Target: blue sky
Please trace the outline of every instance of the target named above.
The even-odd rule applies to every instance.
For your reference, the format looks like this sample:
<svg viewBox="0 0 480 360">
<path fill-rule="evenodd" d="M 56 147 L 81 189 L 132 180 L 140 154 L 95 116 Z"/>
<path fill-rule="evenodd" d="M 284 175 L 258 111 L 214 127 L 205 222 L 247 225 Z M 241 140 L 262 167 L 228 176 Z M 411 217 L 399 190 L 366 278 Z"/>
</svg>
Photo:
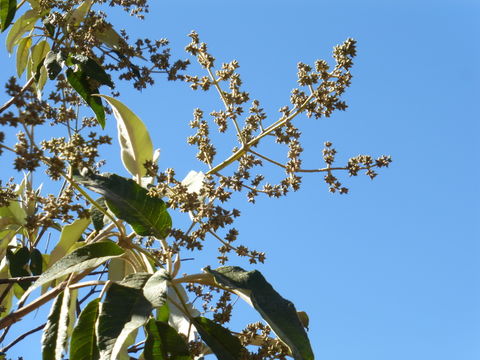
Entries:
<svg viewBox="0 0 480 360">
<path fill-rule="evenodd" d="M 183 48 L 188 42 L 186 35 L 195 28 L 220 63 L 237 58 L 245 88 L 253 98 L 259 99 L 274 121 L 278 108 L 288 103 L 289 91 L 296 85 L 296 62 L 313 63 L 318 57 L 330 61 L 332 47 L 350 37 L 358 40 L 358 53 L 353 70 L 353 84 L 344 96 L 350 108 L 327 119 L 298 119 L 306 150 L 305 163 L 311 167 L 320 166 L 322 143 L 327 140 L 334 142 L 340 161 L 361 153 L 376 155 L 390 154 L 395 162 L 372 182 L 367 177 L 343 178 L 350 191 L 347 196 L 330 195 L 320 175 L 305 176 L 303 189 L 281 200 L 259 199 L 254 206 L 241 199 L 234 204 L 243 212 L 237 224 L 241 242 L 267 253 L 267 263 L 257 267 L 281 294 L 310 315 L 310 337 L 317 359 L 340 360 L 425 360 L 472 360 L 480 358 L 480 275 L 478 161 L 480 57 L 479 34 L 480 5 L 474 1 L 256 1 L 247 0 L 242 2 L 212 1 L 155 2 L 145 23 L 116 15 L 115 26 L 131 29 L 135 35 L 170 39 L 174 57 L 186 58 Z M 206 170 L 193 159 L 194 151 L 183 141 L 191 132 L 188 125 L 194 107 L 201 107 L 206 113 L 222 107 L 215 93 L 195 93 L 184 84 L 159 80 L 156 87 L 139 93 L 121 89 L 123 101 L 143 119 L 151 131 L 154 145 L 162 150 L 160 168 L 175 167 L 178 174 L 187 174 L 189 170 Z M 208 264 L 215 266 L 214 251 L 198 257 L 188 265 L 194 272 Z M 105 170 L 126 175 L 118 160 L 110 155 Z M 240 315 L 233 324 L 241 327 L 252 313 L 242 306 Z M 112 118 L 107 131 L 115 131 Z M 244 261 L 232 261 L 248 268 Z"/>
</svg>

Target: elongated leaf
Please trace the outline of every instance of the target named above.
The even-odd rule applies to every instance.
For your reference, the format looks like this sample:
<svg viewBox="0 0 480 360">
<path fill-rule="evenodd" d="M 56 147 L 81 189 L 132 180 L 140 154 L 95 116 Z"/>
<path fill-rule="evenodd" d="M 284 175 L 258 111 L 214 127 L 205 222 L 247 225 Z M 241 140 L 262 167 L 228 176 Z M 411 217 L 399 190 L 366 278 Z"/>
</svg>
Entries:
<svg viewBox="0 0 480 360">
<path fill-rule="evenodd" d="M 152 161 L 154 152 L 152 142 L 148 131 L 145 125 L 137 115 L 131 111 L 128 107 L 118 100 L 109 96 L 103 95 L 99 95 L 107 101 L 112 107 L 114 115 L 117 121 L 117 126 L 119 142 L 121 147 L 121 155 L 122 161 L 126 169 L 134 176 L 145 177 L 146 171 L 144 164 L 147 161 Z"/>
<path fill-rule="evenodd" d="M 76 243 L 87 228 L 90 223 L 90 219 L 86 218 L 75 220 L 72 224 L 66 225 L 62 229 L 58 243 L 52 251 L 50 255 L 49 264 L 52 265 L 67 254 L 72 245 Z"/>
<path fill-rule="evenodd" d="M 31 52 L 31 56 L 30 60 L 31 64 L 31 72 L 30 76 L 36 75 L 37 70 L 39 66 L 44 60 L 46 56 L 50 50 L 50 46 L 48 42 L 46 40 L 42 40 L 34 46 L 32 47 Z"/>
<path fill-rule="evenodd" d="M 73 331 L 70 344 L 70 360 L 99 360 L 99 352 L 96 341 L 95 325 L 99 314 L 99 305 L 100 299 L 96 299 L 92 301 L 84 308 L 79 317 L 78 322 Z"/>
<path fill-rule="evenodd" d="M 10 311 L 12 305 L 13 295 L 13 289 L 10 284 L 0 284 L 0 294 L 4 294 L 4 296 L 1 301 L 0 306 L 1 306 L 0 319 L 7 315 Z M 9 272 L 8 265 L 5 260 L 2 263 L 2 267 L 0 270 L 0 278 L 9 278 Z M 6 294 L 5 293 L 8 290 Z"/>
<path fill-rule="evenodd" d="M 68 313 L 69 313 L 70 296 L 69 289 L 67 288 L 59 295 L 58 295 L 52 306 L 42 337 L 42 360 L 61 360 L 63 351 L 65 349 L 68 323 L 69 319 Z"/>
<path fill-rule="evenodd" d="M 289 346 L 295 360 L 312 360 L 314 357 L 308 337 L 302 324 L 299 319 L 294 305 L 276 292 L 272 286 L 268 283 L 260 272 L 256 270 L 248 272 L 239 267 L 231 266 L 225 266 L 212 271 L 209 267 L 203 269 L 207 272 L 212 274 L 218 283 L 250 297 L 253 306 L 267 322 L 281 340 Z"/>
<path fill-rule="evenodd" d="M 197 317 L 195 320 L 195 326 L 202 339 L 210 348 L 219 360 L 236 360 L 240 359 L 244 348 L 241 344 L 239 339 L 233 335 L 229 330 L 207 318 L 203 317 Z"/>
<path fill-rule="evenodd" d="M 83 20 L 87 14 L 90 9 L 92 4 L 92 0 L 86 0 L 80 5 L 75 9 L 74 9 L 70 15 L 68 15 L 67 22 L 73 25 L 74 26 L 78 26 Z"/>
<path fill-rule="evenodd" d="M 94 206 L 93 205 L 90 209 L 90 217 L 96 231 L 98 231 L 102 230 L 105 225 L 104 220 L 104 213 L 98 209 Z M 96 199 L 96 203 L 100 205 L 104 210 L 107 210 L 107 205 L 105 204 L 105 200 L 103 197 L 99 197 L 101 198 Z"/>
<path fill-rule="evenodd" d="M 5 31 L 8 28 L 12 21 L 15 15 L 17 7 L 17 1 L 15 0 L 0 0 L 0 16 L 1 28 L 1 32 Z"/>
<path fill-rule="evenodd" d="M 166 323 L 150 319 L 146 326 L 147 337 L 144 350 L 143 357 L 147 360 L 186 360 L 191 359 L 186 342 L 175 330 Z"/>
<path fill-rule="evenodd" d="M 8 249 L 7 252 L 7 258 L 9 263 L 9 267 L 10 273 L 12 277 L 19 277 L 30 276 L 30 273 L 26 269 L 27 266 L 30 259 L 30 252 L 27 247 L 21 247 L 14 252 Z M 17 283 L 25 291 L 31 285 L 32 281 L 24 280 Z"/>
<path fill-rule="evenodd" d="M 131 332 L 145 324 L 153 308 L 151 303 L 143 296 L 143 287 L 151 275 L 139 273 L 133 274 L 120 283 L 113 283 L 109 288 L 106 293 L 105 299 L 101 307 L 97 325 L 97 342 L 100 354 L 100 359 L 105 360 L 116 359 L 125 341 Z"/>
<path fill-rule="evenodd" d="M 58 261 L 42 274 L 38 280 L 30 287 L 29 291 L 60 277 L 75 272 L 82 271 L 87 269 L 96 267 L 108 260 L 122 255 L 125 251 L 112 241 L 103 241 L 101 242 L 86 245 L 78 249 L 67 255 Z"/>
<path fill-rule="evenodd" d="M 148 196 L 147 191 L 132 180 L 124 178 L 114 174 L 110 174 L 103 176 L 93 174 L 89 174 L 85 176 L 75 176 L 76 180 L 83 184 L 92 190 L 104 196 L 110 210 L 120 219 L 124 220 L 129 223 L 137 234 L 143 236 L 154 236 L 158 238 L 163 238 L 167 236 L 172 224 L 170 216 L 167 211 L 165 203 L 161 199 Z"/>
<path fill-rule="evenodd" d="M 7 36 L 6 43 L 7 52 L 12 53 L 14 46 L 18 43 L 25 32 L 32 30 L 34 26 L 36 21 L 41 17 L 37 11 L 33 10 L 28 10 L 18 19 L 15 22 L 11 28 Z"/>
<path fill-rule="evenodd" d="M 62 68 L 62 55 L 60 52 L 56 53 L 56 52 L 49 51 L 45 58 L 44 65 L 47 70 L 47 73 L 50 80 L 54 80 L 59 73 L 61 72 Z"/>
<path fill-rule="evenodd" d="M 21 39 L 18 45 L 16 57 L 16 65 L 17 73 L 18 77 L 22 77 L 21 76 L 25 70 L 25 68 L 29 59 L 29 51 L 31 46 L 32 40 L 30 36 Z"/>
<path fill-rule="evenodd" d="M 29 60 L 27 64 L 27 78 L 34 76 L 35 80 L 35 87 L 37 94 L 37 98 L 41 99 L 42 90 L 46 82 L 47 76 L 46 70 L 43 65 L 45 58 L 50 50 L 50 46 L 48 42 L 43 40 L 31 48 L 31 54 Z"/>
<path fill-rule="evenodd" d="M 30 263 L 29 267 L 31 272 L 32 272 L 32 275 L 41 275 L 41 274 L 43 270 L 43 258 L 41 252 L 37 249 L 32 249 L 31 253 L 30 254 Z"/>
<path fill-rule="evenodd" d="M 70 65 L 76 64 L 80 69 L 84 75 L 91 79 L 98 81 L 102 85 L 106 85 L 112 88 L 115 87 L 113 83 L 110 76 L 96 61 L 89 57 L 84 55 L 75 55 L 67 58 L 67 64 Z"/>
<path fill-rule="evenodd" d="M 165 269 L 160 269 L 150 277 L 143 287 L 143 293 L 146 299 L 151 303 L 153 307 L 158 308 L 164 305 L 166 301 L 167 293 L 167 288 L 168 274 Z"/>
<path fill-rule="evenodd" d="M 178 333 L 182 334 L 190 341 L 195 340 L 197 333 L 189 318 L 184 313 L 184 307 L 178 308 L 176 304 L 184 304 L 189 314 L 193 317 L 200 316 L 200 312 L 190 303 L 186 291 L 182 286 L 176 285 L 175 287 L 177 291 L 174 290 L 173 287 L 168 287 L 168 298 L 167 303 L 169 315 L 168 321 L 170 326 L 172 326 Z"/>
<path fill-rule="evenodd" d="M 71 69 L 67 69 L 66 73 L 68 82 L 77 92 L 85 101 L 91 108 L 94 112 L 98 121 L 102 128 L 106 127 L 105 126 L 105 112 L 100 98 L 91 96 L 93 94 L 98 93 L 98 88 L 93 88 L 82 71 L 77 71 L 75 72 Z"/>
</svg>

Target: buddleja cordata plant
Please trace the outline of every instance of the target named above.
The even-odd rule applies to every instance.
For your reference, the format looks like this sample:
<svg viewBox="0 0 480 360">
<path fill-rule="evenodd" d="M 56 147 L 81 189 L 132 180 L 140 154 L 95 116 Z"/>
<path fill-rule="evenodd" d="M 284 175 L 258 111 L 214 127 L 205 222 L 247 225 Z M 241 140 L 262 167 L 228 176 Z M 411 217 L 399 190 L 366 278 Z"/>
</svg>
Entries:
<svg viewBox="0 0 480 360">
<path fill-rule="evenodd" d="M 2 352 L 6 358 L 11 348 L 32 333 L 43 330 L 41 349 L 43 359 L 191 359 L 213 354 L 219 359 L 314 359 L 307 333 L 308 316 L 274 290 L 258 270 L 232 266 L 229 257 L 248 257 L 250 264 L 263 263 L 266 254 L 236 243 L 240 233 L 231 225 L 241 212 L 228 206 L 235 192 L 244 192 L 251 203 L 259 196 L 280 197 L 300 189 L 303 173 L 322 176 L 330 192 L 348 193 L 337 176 L 341 172 L 353 176 L 363 173 L 374 179 L 378 168 L 389 166 L 390 157 L 355 156 L 342 165 L 335 164 L 336 151 L 331 142 L 324 142 L 323 165 L 315 170 L 302 167 L 301 133 L 294 121 L 303 116 L 321 118 L 347 107 L 341 97 L 351 80 L 350 70 L 355 53 L 355 40 L 349 39 L 333 49 L 334 64 L 318 59 L 312 66 L 298 63 L 298 87 L 291 92 L 290 100 L 273 120 L 267 117 L 258 100 L 250 100 L 250 95 L 243 90 L 236 60 L 216 67 L 214 58 L 196 32 L 190 33 L 186 52 L 200 64 L 201 75 L 187 74 L 188 61 L 172 61 L 167 40 L 131 39 L 126 31 L 117 31 L 108 21 L 108 4 L 141 18 L 148 12 L 147 0 L 22 0 L 0 0 L 1 31 L 6 33 L 6 52 L 15 55 L 17 74 L 9 79 L 5 88 L 9 99 L 0 109 L 0 125 L 18 129 L 0 132 L 0 148 L 3 158 L 3 176 L 7 176 L 5 161 L 13 161 L 12 179 L 2 179 L 0 198 L 0 321 Z M 188 83 L 192 89 L 216 92 L 225 106 L 207 115 L 195 108 L 190 125 L 194 132 L 186 141 L 198 149 L 199 168 L 180 180 L 173 169 L 162 169 L 145 123 L 122 101 L 116 89 L 130 85 L 139 90 L 153 85 L 156 74 Z M 122 161 L 131 178 L 101 171 L 100 150 L 111 143 L 111 136 L 103 130 L 107 121 L 116 121 Z M 202 273 L 181 274 L 183 254 L 202 250 L 205 241 L 218 242 L 218 269 L 204 265 Z M 238 297 L 250 304 L 265 320 L 240 329 L 230 329 L 228 324 Z M 22 318 L 49 303 L 50 313 L 41 325 L 31 330 Z M 286 163 L 271 157 L 272 141 L 287 151 Z M 284 179 L 274 181 L 261 173 L 266 166 L 280 169 Z M 186 227 L 171 222 L 171 213 L 188 213 L 190 221 Z M 224 135 L 227 148 L 211 141 L 211 125 Z M 10 338 L 9 329 L 20 326 L 20 337 Z M 38 185 L 47 180 L 48 192 Z M 195 308 L 193 299 L 204 301 Z"/>
</svg>

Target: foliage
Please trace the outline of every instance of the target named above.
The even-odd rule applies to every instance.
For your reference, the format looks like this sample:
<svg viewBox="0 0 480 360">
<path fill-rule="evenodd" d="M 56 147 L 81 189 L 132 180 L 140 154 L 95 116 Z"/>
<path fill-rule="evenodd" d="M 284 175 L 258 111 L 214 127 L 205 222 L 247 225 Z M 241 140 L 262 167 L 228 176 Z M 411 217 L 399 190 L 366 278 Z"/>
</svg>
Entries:
<svg viewBox="0 0 480 360">
<path fill-rule="evenodd" d="M 377 168 L 388 166 L 391 160 L 387 155 L 375 159 L 368 155 L 353 157 L 344 165 L 335 165 L 336 152 L 331 142 L 325 142 L 323 153 L 324 167 L 313 169 L 302 168 L 300 131 L 293 122 L 302 115 L 321 119 L 347 107 L 341 97 L 351 81 L 350 69 L 356 54 L 355 40 L 348 39 L 333 50 L 334 65 L 319 59 L 313 66 L 298 63 L 298 87 L 291 92 L 290 104 L 280 108 L 280 118 L 270 122 L 257 99 L 250 102 L 250 95 L 242 89 L 236 60 L 215 68 L 215 59 L 196 32 L 189 33 L 191 41 L 185 50 L 204 68 L 205 76 L 186 73 L 190 61 L 172 61 L 166 40 L 139 39 L 131 43 L 127 32 L 117 32 L 107 19 L 104 0 L 22 0 L 1 0 L 0 18 L 1 30 L 6 32 L 6 51 L 16 55 L 16 74 L 6 83 L 6 93 L 10 98 L 0 109 L 0 125 L 21 129 L 14 139 L 9 138 L 11 131 L 0 132 L 0 152 L 13 158 L 12 178 L 0 186 L 0 286 L 2 342 L 12 326 L 27 327 L 21 318 L 54 299 L 46 323 L 15 339 L 1 350 L 4 354 L 27 335 L 43 329 L 42 359 L 61 359 L 67 352 L 70 359 L 121 359 L 135 356 L 142 359 L 188 359 L 214 353 L 219 359 L 314 358 L 307 332 L 308 316 L 279 294 L 258 270 L 247 271 L 237 266 L 205 267 L 203 273 L 180 275 L 183 254 L 187 251 L 201 251 L 206 237 L 220 242 L 218 262 L 225 266 L 232 254 L 248 258 L 251 264 L 265 261 L 265 253 L 235 244 L 239 232 L 231 226 L 241 212 L 226 207 L 235 192 L 246 192 L 248 202 L 254 202 L 257 196 L 280 197 L 300 189 L 303 173 L 323 173 L 330 192 L 344 194 L 348 192 L 336 175 L 340 171 L 356 177 L 362 171 L 373 180 Z M 147 126 L 120 98 L 116 90 L 107 96 L 104 91 L 130 85 L 139 90 L 152 86 L 157 73 L 165 73 L 168 79 L 187 82 L 193 90 L 216 91 L 225 108 L 211 113 L 212 119 L 205 120 L 203 110 L 195 109 L 190 125 L 194 132 L 186 141 L 198 149 L 197 158 L 202 164 L 200 171 L 192 171 L 182 180 L 177 178 L 174 169 L 160 170 Z M 112 112 L 117 123 L 122 162 L 132 179 L 109 173 L 100 174 L 100 145 L 110 145 L 111 138 L 103 129 Z M 235 332 L 227 327 L 237 295 L 254 307 L 265 321 Z M 210 127 L 213 123 L 224 136 L 234 133 L 234 149 L 229 157 L 217 161 L 220 152 L 210 138 Z M 111 0 L 108 5 L 118 6 L 141 19 L 148 8 L 147 0 Z M 259 145 L 272 140 L 287 148 L 287 161 L 283 163 L 272 159 Z M 286 176 L 275 184 L 261 172 L 263 166 L 279 167 Z M 50 188 L 58 187 L 56 195 L 36 186 L 33 175 L 45 171 Z M 188 213 L 192 221 L 185 229 L 172 222 L 172 212 Z M 63 137 L 49 137 L 42 129 L 49 125 L 65 130 Z M 202 309 L 196 309 L 190 301 L 192 297 L 204 299 Z M 42 253 L 48 237 L 54 244 L 52 251 Z M 27 82 L 22 86 L 17 84 L 25 72 Z M 21 170 L 26 173 L 19 181 L 15 180 Z M 14 296 L 19 299 L 17 306 L 11 307 Z"/>
</svg>

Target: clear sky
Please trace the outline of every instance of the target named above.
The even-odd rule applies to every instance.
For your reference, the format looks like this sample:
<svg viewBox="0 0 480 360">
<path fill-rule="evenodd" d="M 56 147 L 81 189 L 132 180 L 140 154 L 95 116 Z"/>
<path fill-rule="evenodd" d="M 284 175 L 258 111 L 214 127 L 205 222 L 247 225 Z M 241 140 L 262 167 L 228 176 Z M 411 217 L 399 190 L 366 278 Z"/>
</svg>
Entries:
<svg viewBox="0 0 480 360">
<path fill-rule="evenodd" d="M 188 42 L 187 34 L 194 28 L 218 59 L 217 63 L 237 59 L 246 90 L 264 106 L 274 120 L 280 107 L 288 103 L 289 91 L 296 86 L 296 62 L 313 63 L 318 57 L 329 61 L 332 47 L 350 37 L 358 40 L 358 53 L 353 70 L 353 83 L 344 98 L 350 106 L 346 112 L 336 113 L 329 119 L 299 119 L 306 150 L 305 163 L 312 167 L 321 166 L 321 151 L 325 140 L 333 141 L 340 161 L 360 153 L 393 156 L 393 164 L 372 181 L 365 177 L 343 178 L 351 193 L 342 196 L 330 194 L 320 175 L 305 176 L 302 190 L 283 199 L 259 199 L 254 206 L 242 200 L 234 203 L 243 213 L 237 224 L 241 242 L 267 253 L 267 263 L 257 267 L 281 294 L 310 315 L 310 338 L 317 358 L 327 360 L 475 360 L 480 358 L 480 304 L 479 157 L 480 5 L 474 0 L 414 1 L 306 1 L 187 1 L 179 2 L 153 1 L 150 14 L 144 23 L 121 16 L 115 17 L 116 26 L 129 28 L 135 35 L 170 39 L 174 57 L 187 57 L 182 49 Z M 151 130 L 155 147 L 161 148 L 160 168 L 175 167 L 178 174 L 206 169 L 193 159 L 194 149 L 185 144 L 184 138 L 192 133 L 188 126 L 193 108 L 200 107 L 207 113 L 222 106 L 214 93 L 195 93 L 182 83 L 168 83 L 159 79 L 157 86 L 140 94 L 120 88 L 122 100 L 140 116 Z M 196 271 L 208 264 L 216 266 L 213 251 L 188 265 Z M 112 157 L 104 169 L 126 175 L 118 160 Z M 243 309 L 233 324 L 243 326 L 252 312 Z M 114 120 L 110 119 L 109 131 L 114 131 Z M 231 264 L 248 265 L 233 258 Z"/>
</svg>

